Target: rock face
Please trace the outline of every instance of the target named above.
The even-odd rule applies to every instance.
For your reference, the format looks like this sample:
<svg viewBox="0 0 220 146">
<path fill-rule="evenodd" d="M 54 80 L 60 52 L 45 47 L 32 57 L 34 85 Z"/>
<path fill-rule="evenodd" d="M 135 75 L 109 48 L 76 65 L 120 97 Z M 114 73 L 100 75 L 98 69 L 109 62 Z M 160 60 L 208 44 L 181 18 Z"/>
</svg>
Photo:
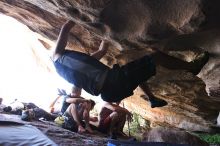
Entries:
<svg viewBox="0 0 220 146">
<path fill-rule="evenodd" d="M 202 80 L 197 77 L 195 77 L 190 73 L 182 71 L 172 71 L 159 68 L 156 76 L 152 78 L 149 82 L 151 88 L 154 94 L 158 97 L 167 101 L 169 105 L 162 108 L 151 108 L 150 105 L 142 98 L 145 96 L 140 88 L 136 89 L 134 97 L 130 97 L 124 101 L 126 106 L 130 108 L 134 111 L 140 113 L 144 118 L 149 119 L 153 123 L 165 126 L 170 125 L 183 129 L 186 129 L 192 131 L 209 131 L 211 130 L 210 126 L 213 125 L 219 110 L 218 106 L 219 102 L 215 102 L 209 97 L 205 91 L 205 84 Z"/>
<path fill-rule="evenodd" d="M 220 102 L 218 94 L 214 94 L 215 98 L 208 97 L 205 89 L 219 89 L 220 73 L 220 48 L 220 31 L 218 26 L 220 25 L 220 2 L 217 0 L 186 0 L 182 1 L 176 0 L 83 0 L 50 0 L 46 1 L 40 0 L 0 0 L 0 12 L 9 16 L 13 17 L 29 27 L 32 30 L 55 42 L 62 24 L 67 20 L 70 19 L 77 23 L 71 31 L 70 42 L 68 47 L 82 52 L 89 53 L 96 51 L 102 38 L 104 37 L 111 41 L 112 45 L 107 55 L 102 61 L 111 67 L 115 63 L 123 64 L 140 57 L 152 51 L 152 46 L 156 46 L 161 50 L 167 53 L 188 61 L 193 60 L 196 55 L 204 51 L 210 52 L 211 56 L 210 60 L 199 75 L 199 78 L 189 73 L 182 71 L 170 71 L 164 68 L 158 67 L 158 73 L 156 77 L 152 78 L 149 82 L 150 87 L 157 96 L 168 101 L 169 105 L 163 108 L 152 109 L 147 105 L 147 101 L 142 99 L 143 93 L 140 89 L 135 90 L 135 95 L 126 100 L 126 104 L 129 109 L 139 113 L 145 118 L 161 124 L 168 124 L 177 127 L 190 130 L 195 130 L 210 131 L 216 120 L 218 115 Z M 112 30 L 108 33 L 103 32 L 102 23 L 107 24 Z M 51 46 L 42 40 L 40 41 L 46 46 Z M 201 48 L 195 50 L 194 47 Z"/>
</svg>

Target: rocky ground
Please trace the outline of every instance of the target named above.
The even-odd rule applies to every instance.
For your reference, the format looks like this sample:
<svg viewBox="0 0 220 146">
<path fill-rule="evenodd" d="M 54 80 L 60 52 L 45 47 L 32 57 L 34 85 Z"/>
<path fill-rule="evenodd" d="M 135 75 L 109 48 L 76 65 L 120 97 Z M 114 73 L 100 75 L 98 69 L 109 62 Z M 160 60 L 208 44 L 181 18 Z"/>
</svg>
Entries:
<svg viewBox="0 0 220 146">
<path fill-rule="evenodd" d="M 101 146 L 106 145 L 107 141 L 107 137 L 97 132 L 94 134 L 87 134 L 89 133 L 82 134 L 78 134 L 62 128 L 58 126 L 53 122 L 45 121 L 37 121 L 25 122 L 20 120 L 20 116 L 16 115 L 0 114 L 0 121 L 10 121 L 19 123 L 28 124 L 36 127 L 46 135 L 53 141 L 60 146 L 71 146 L 75 145 L 80 146 Z"/>
<path fill-rule="evenodd" d="M 57 144 L 61 146 L 71 146 L 75 145 L 80 146 L 102 146 L 107 144 L 107 138 L 103 135 L 97 132 L 94 134 L 84 133 L 86 134 L 78 134 L 74 132 L 69 131 L 59 127 L 52 122 L 51 122 L 33 121 L 35 122 L 31 122 L 30 124 L 37 127 L 46 135 Z"/>
<path fill-rule="evenodd" d="M 102 146 L 107 144 L 108 140 L 107 135 L 104 135 L 96 131 L 95 132 L 94 134 L 84 133 L 85 134 L 80 134 L 66 130 L 56 125 L 54 122 L 41 120 L 37 121 L 25 122 L 20 120 L 20 116 L 15 115 L 1 114 L 0 117 L 0 121 L 12 121 L 20 123 L 29 124 L 36 127 L 46 135 L 53 141 L 60 146 L 70 146 L 74 145 L 81 146 Z M 199 144 L 199 146 L 207 146 L 210 145 L 201 140 L 197 137 L 193 136 L 188 133 L 187 132 L 176 129 L 170 128 L 155 128 L 151 131 L 149 127 L 147 129 L 147 127 L 149 123 L 147 123 L 137 115 L 134 115 L 134 122 L 129 124 L 129 128 L 130 134 L 134 137 L 136 137 L 138 141 L 146 141 L 165 142 L 183 144 L 192 144 L 196 146 Z M 128 134 L 128 124 L 126 123 L 124 131 Z M 219 146 L 219 144 L 212 144 L 209 146 Z M 120 139 L 118 140 L 126 140 L 124 139 L 118 138 Z"/>
</svg>

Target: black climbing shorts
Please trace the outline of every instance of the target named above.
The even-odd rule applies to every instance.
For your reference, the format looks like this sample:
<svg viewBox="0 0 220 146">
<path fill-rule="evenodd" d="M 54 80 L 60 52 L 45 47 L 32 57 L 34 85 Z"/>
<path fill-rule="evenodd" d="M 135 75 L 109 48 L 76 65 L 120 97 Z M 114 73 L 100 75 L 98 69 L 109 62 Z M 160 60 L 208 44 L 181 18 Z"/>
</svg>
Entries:
<svg viewBox="0 0 220 146">
<path fill-rule="evenodd" d="M 116 102 L 120 101 L 129 96 L 133 95 L 134 88 L 135 89 L 136 89 L 138 85 L 148 80 L 148 79 L 156 74 L 156 68 L 154 63 L 151 57 L 147 55 L 137 60 L 135 60 L 123 66 L 119 66 L 118 64 L 114 65 L 113 67 L 108 73 L 102 89 L 101 90 L 101 96 L 104 101 L 111 102 Z"/>
</svg>

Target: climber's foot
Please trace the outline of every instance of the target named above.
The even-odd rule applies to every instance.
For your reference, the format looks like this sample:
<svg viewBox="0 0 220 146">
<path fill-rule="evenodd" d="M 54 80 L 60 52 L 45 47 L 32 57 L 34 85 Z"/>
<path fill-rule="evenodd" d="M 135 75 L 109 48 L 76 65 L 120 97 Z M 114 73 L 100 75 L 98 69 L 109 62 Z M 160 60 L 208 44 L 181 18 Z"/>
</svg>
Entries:
<svg viewBox="0 0 220 146">
<path fill-rule="evenodd" d="M 150 100 L 150 102 L 151 108 L 160 107 L 166 106 L 168 103 L 164 100 L 157 98 L 152 99 L 154 100 Z"/>
<path fill-rule="evenodd" d="M 191 62 L 193 64 L 194 68 L 191 72 L 195 75 L 199 74 L 199 73 L 207 62 L 208 62 L 209 58 L 209 53 L 207 52 L 205 52 L 199 56 L 198 59 L 195 60 Z"/>
</svg>

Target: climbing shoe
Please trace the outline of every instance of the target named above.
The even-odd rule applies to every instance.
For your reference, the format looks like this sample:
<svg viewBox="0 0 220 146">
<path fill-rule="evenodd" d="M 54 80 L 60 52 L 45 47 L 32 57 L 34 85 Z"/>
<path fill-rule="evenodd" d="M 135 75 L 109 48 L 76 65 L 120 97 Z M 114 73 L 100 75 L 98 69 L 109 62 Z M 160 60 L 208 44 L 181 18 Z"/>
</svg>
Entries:
<svg viewBox="0 0 220 146">
<path fill-rule="evenodd" d="M 155 99 L 151 99 L 150 102 L 151 108 L 160 107 L 166 106 L 168 103 L 164 100 L 157 98 L 153 98 Z"/>
<path fill-rule="evenodd" d="M 192 63 L 193 68 L 191 72 L 195 75 L 199 74 L 202 69 L 207 62 L 208 62 L 209 58 L 209 53 L 207 52 L 205 52 L 203 53 L 197 57 L 198 58 L 193 61 L 189 63 Z"/>
</svg>

